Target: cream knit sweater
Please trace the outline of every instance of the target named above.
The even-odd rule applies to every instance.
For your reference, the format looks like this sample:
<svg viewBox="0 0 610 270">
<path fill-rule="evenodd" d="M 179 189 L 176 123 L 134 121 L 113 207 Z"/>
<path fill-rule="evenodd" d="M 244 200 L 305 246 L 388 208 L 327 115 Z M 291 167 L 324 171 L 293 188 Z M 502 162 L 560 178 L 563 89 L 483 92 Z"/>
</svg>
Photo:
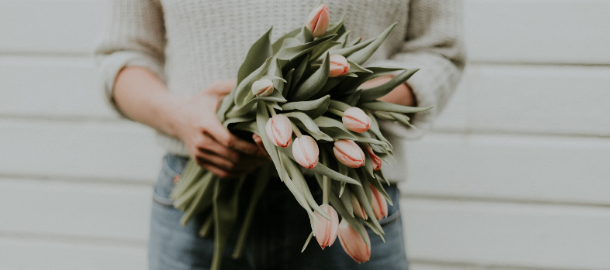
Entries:
<svg viewBox="0 0 610 270">
<path fill-rule="evenodd" d="M 234 78 L 251 44 L 255 41 L 273 25 L 272 41 L 284 34 L 303 25 L 310 11 L 317 6 L 320 0 L 113 0 L 110 5 L 107 24 L 95 51 L 108 100 L 119 114 L 112 95 L 115 77 L 123 67 L 138 66 L 148 68 L 164 81 L 171 92 L 180 95 L 192 95 L 202 90 L 214 80 L 226 80 Z M 435 106 L 432 110 L 417 115 L 413 120 L 418 130 L 406 129 L 389 122 L 381 124 L 395 148 L 396 164 L 383 166 L 386 176 L 393 181 L 402 181 L 406 174 L 402 138 L 416 138 L 431 126 L 432 121 L 445 105 L 457 85 L 463 69 L 465 59 L 462 38 L 462 2 L 458 0 L 324 0 L 329 8 L 332 22 L 338 21 L 342 14 L 347 15 L 346 28 L 351 31 L 350 39 L 360 37 L 367 39 L 376 36 L 394 22 L 399 22 L 385 42 L 369 60 L 367 66 L 395 66 L 407 68 L 422 68 L 407 82 L 414 92 L 419 106 Z M 158 144 L 172 154 L 189 155 L 180 140 L 158 133 Z"/>
</svg>

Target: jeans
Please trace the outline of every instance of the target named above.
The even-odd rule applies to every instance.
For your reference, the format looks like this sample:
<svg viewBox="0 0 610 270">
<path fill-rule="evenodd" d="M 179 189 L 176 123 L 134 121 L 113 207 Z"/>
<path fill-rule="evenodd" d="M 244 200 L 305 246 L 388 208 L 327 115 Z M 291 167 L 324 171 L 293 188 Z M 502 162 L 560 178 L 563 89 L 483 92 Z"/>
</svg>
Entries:
<svg viewBox="0 0 610 270">
<path fill-rule="evenodd" d="M 333 245 L 322 250 L 315 239 L 311 240 L 306 250 L 301 253 L 303 245 L 311 231 L 308 215 L 298 204 L 291 193 L 278 178 L 271 180 L 266 190 L 259 200 L 247 243 L 242 258 L 235 260 L 231 258 L 242 220 L 238 220 L 225 247 L 222 264 L 222 269 L 382 269 L 386 270 L 401 269 L 408 269 L 402 223 L 399 208 L 399 192 L 396 186 L 384 187 L 394 202 L 394 206 L 389 206 L 387 218 L 382 219 L 380 223 L 385 232 L 385 243 L 367 227 L 367 232 L 371 240 L 372 247 L 370 261 L 359 265 L 347 255 L 341 246 L 338 237 Z M 204 238 L 197 236 L 204 219 L 197 216 L 184 227 L 179 222 L 182 212 L 174 208 L 168 196 L 174 186 L 173 179 L 183 171 L 187 158 L 167 154 L 164 158 L 163 167 L 154 189 L 148 257 L 149 269 L 156 270 L 209 269 L 214 248 L 213 236 Z M 321 202 L 322 192 L 317 183 L 310 186 L 315 199 Z M 240 203 L 240 209 L 244 209 L 245 203 Z"/>
</svg>

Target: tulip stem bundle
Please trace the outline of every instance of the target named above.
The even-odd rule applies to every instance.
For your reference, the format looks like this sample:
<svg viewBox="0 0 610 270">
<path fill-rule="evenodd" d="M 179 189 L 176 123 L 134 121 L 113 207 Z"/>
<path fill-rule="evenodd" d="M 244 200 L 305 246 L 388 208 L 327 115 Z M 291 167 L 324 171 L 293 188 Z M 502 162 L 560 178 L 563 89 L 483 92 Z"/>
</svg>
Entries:
<svg viewBox="0 0 610 270">
<path fill-rule="evenodd" d="M 212 232 L 216 241 L 212 269 L 219 269 L 224 247 L 230 233 L 240 215 L 244 216 L 233 257 L 241 257 L 250 225 L 253 221 L 257 203 L 271 178 L 273 169 L 310 218 L 312 233 L 305 243 L 304 251 L 313 235 L 322 249 L 333 244 L 337 236 L 346 252 L 357 262 L 366 262 L 370 253 L 370 240 L 363 224 L 383 239 L 384 232 L 378 221 L 387 215 L 387 204 L 393 204 L 381 183 L 387 182 L 381 170 L 382 161 L 391 162 L 392 146 L 380 130 L 378 119 L 397 122 L 410 126 L 409 119 L 405 114 L 421 112 L 431 108 L 410 107 L 383 102 L 377 100 L 411 77 L 417 70 L 381 67 L 361 67 L 387 37 L 395 24 L 390 26 L 377 37 L 363 41 L 359 38 L 348 42 L 349 32 L 343 24 L 345 19 L 331 25 L 327 6 L 319 5 L 310 15 L 305 26 L 291 31 L 272 43 L 270 39 L 271 29 L 252 45 L 238 73 L 236 86 L 223 100 L 217 112 L 218 119 L 232 132 L 256 134 L 260 136 L 264 146 L 272 161 L 246 177 L 235 179 L 221 179 L 190 160 L 180 180 L 170 195 L 175 207 L 185 212 L 181 223 L 185 224 L 195 217 L 204 220 L 200 235 L 209 236 Z M 363 90 L 361 84 L 374 78 L 397 73 L 395 77 L 386 84 Z M 309 183 L 316 181 L 323 191 L 321 204 L 311 193 Z M 249 199 L 248 209 L 240 209 L 238 201 Z M 250 189 L 241 188 L 245 182 L 253 182 Z M 308 179 L 302 171 L 314 176 Z M 339 225 L 339 215 L 343 218 Z"/>
</svg>

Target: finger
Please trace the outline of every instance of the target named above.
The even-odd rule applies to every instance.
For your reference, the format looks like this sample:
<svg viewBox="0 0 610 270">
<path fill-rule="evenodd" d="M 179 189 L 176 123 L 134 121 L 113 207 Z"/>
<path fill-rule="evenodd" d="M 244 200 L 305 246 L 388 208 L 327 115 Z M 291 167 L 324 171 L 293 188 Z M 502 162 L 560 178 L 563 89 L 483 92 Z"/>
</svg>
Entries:
<svg viewBox="0 0 610 270">
<path fill-rule="evenodd" d="M 208 170 L 214 174 L 215 175 L 221 178 L 225 178 L 234 177 L 233 175 L 228 172 L 221 169 L 210 164 L 205 163 L 201 163 L 200 166 Z"/>
<path fill-rule="evenodd" d="M 210 138 L 203 144 L 198 147 L 202 151 L 206 151 L 223 158 L 231 162 L 236 163 L 240 161 L 240 156 L 241 154 L 237 151 L 226 147 L 222 145 L 215 140 Z"/>
<path fill-rule="evenodd" d="M 205 151 L 201 152 L 197 155 L 197 159 L 201 161 L 201 163 L 211 164 L 212 165 L 226 171 L 230 171 L 235 169 L 236 167 L 235 163 L 229 161 L 224 158 Z"/>
<path fill-rule="evenodd" d="M 257 145 L 262 153 L 269 158 L 271 158 L 270 157 L 265 148 L 262 139 L 259 135 L 255 134 L 252 135 L 254 141 Z"/>
<path fill-rule="evenodd" d="M 217 120 L 212 122 L 214 123 L 212 127 L 208 129 L 208 133 L 217 141 L 222 145 L 226 147 L 231 148 L 240 152 L 251 155 L 257 155 L 261 156 L 258 146 L 252 143 L 243 140 L 237 137 L 232 134 L 223 126 Z"/>
<path fill-rule="evenodd" d="M 211 93 L 212 93 L 223 96 L 229 94 L 235 85 L 236 81 L 236 79 L 231 80 L 221 81 L 216 81 L 209 85 L 207 89 L 205 89 Z"/>
</svg>

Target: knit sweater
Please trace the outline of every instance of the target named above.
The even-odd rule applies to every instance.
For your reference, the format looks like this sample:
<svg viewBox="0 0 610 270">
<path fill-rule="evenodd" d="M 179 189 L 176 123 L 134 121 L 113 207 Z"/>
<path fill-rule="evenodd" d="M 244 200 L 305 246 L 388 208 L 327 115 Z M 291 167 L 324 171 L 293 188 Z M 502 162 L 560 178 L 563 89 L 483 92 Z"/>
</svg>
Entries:
<svg viewBox="0 0 610 270">
<path fill-rule="evenodd" d="M 311 10 L 318 4 L 318 0 L 112 0 L 109 5 L 106 27 L 95 49 L 95 54 L 107 99 L 115 110 L 122 116 L 113 99 L 113 90 L 116 77 L 122 68 L 133 66 L 145 67 L 157 75 L 166 85 L 169 91 L 178 95 L 194 95 L 215 80 L 226 80 L 234 78 L 251 44 L 273 25 L 272 41 L 294 29 L 302 26 Z M 384 166 L 384 172 L 389 179 L 396 182 L 406 178 L 403 138 L 418 138 L 429 128 L 452 94 L 461 76 L 465 59 L 462 38 L 462 0 L 326 0 L 332 22 L 339 20 L 342 15 L 347 15 L 346 27 L 351 31 L 350 37 L 368 39 L 376 36 L 394 22 L 398 22 L 392 33 L 365 66 L 382 66 L 422 69 L 406 82 L 414 93 L 418 106 L 434 106 L 431 110 L 416 115 L 411 121 L 418 129 L 403 128 L 391 122 L 379 123 L 394 147 L 396 163 Z M 157 143 L 170 153 L 187 156 L 188 152 L 180 140 L 158 132 Z"/>
</svg>

